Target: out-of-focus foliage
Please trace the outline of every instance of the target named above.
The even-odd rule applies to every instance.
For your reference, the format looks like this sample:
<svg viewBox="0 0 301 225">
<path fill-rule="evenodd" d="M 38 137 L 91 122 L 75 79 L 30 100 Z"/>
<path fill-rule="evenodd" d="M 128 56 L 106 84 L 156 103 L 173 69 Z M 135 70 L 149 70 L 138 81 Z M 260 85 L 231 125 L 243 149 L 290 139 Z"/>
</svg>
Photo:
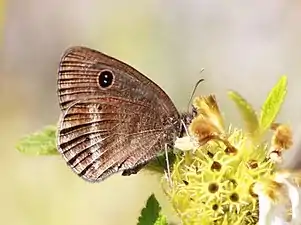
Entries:
<svg viewBox="0 0 301 225">
<path fill-rule="evenodd" d="M 58 153 L 56 143 L 56 135 L 57 127 L 55 126 L 48 126 L 46 127 L 40 131 L 34 133 L 24 137 L 17 143 L 16 148 L 21 152 L 32 155 L 57 155 Z"/>
</svg>

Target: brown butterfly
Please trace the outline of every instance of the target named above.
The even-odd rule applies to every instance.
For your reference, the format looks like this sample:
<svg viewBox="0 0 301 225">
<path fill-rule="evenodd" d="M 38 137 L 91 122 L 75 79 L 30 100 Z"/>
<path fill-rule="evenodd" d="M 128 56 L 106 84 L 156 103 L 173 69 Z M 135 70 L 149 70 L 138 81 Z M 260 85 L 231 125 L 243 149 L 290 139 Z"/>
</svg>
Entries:
<svg viewBox="0 0 301 225">
<path fill-rule="evenodd" d="M 181 137 L 184 132 L 182 121 L 186 123 L 191 120 L 192 114 L 180 114 L 171 100 L 163 90 L 148 78 L 130 66 L 118 60 L 97 51 L 84 47 L 72 47 L 66 51 L 61 60 L 58 73 L 58 94 L 61 111 L 57 141 L 58 149 L 74 172 L 87 181 L 94 182 L 103 180 L 114 173 L 123 171 L 122 175 L 128 175 L 136 173 L 147 163 L 158 155 L 167 146 L 173 147 L 176 137 Z"/>
</svg>

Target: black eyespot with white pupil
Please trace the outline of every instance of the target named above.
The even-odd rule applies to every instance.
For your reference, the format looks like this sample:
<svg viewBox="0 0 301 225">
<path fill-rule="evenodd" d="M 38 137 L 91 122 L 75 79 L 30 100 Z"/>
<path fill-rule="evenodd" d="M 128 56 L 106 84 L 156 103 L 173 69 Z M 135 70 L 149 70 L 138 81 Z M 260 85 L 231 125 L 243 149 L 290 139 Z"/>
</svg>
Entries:
<svg viewBox="0 0 301 225">
<path fill-rule="evenodd" d="M 99 86 L 102 88 L 107 88 L 111 86 L 113 84 L 114 76 L 112 72 L 108 70 L 104 70 L 100 72 L 98 79 Z"/>
</svg>

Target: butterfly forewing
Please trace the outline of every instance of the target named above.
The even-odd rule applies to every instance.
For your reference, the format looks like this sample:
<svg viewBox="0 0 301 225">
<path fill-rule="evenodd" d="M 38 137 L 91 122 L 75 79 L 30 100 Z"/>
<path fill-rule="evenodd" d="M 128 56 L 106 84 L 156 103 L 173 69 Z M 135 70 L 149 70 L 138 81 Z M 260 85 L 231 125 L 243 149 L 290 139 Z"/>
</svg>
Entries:
<svg viewBox="0 0 301 225">
<path fill-rule="evenodd" d="M 176 136 L 180 133 L 181 126 L 179 113 L 167 95 L 154 83 L 133 68 L 115 59 L 93 50 L 81 47 L 76 47 L 68 50 L 62 58 L 58 74 L 58 93 L 60 105 L 62 112 L 58 134 L 58 149 L 72 169 L 85 180 L 92 181 L 100 181 L 116 172 L 127 170 L 131 171 L 139 167 L 155 157 L 160 151 L 164 150 L 165 144 L 172 145 Z M 108 71 L 113 75 L 112 84 L 104 88 L 99 83 L 99 76 L 102 71 Z"/>
</svg>

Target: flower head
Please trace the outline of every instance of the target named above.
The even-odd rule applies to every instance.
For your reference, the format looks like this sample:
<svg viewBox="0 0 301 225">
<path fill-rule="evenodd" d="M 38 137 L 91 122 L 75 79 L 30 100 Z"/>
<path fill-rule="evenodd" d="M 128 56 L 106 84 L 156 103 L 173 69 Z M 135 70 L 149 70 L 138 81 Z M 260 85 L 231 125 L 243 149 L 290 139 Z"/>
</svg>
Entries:
<svg viewBox="0 0 301 225">
<path fill-rule="evenodd" d="M 286 171 L 278 171 L 277 166 L 282 160 L 282 152 L 290 148 L 292 144 L 292 132 L 287 125 L 273 123 L 282 103 L 283 99 L 279 99 L 279 93 L 286 92 L 286 80 L 284 76 L 270 94 L 265 104 L 269 104 L 263 106 L 263 112 L 259 119 L 248 103 L 238 94 L 232 95 L 240 109 L 247 126 L 245 130 L 230 127 L 226 130 L 215 96 L 211 95 L 195 98 L 194 105 L 198 113 L 189 126 L 189 137 L 185 137 L 176 141 L 176 147 L 185 150 L 176 152 L 176 159 L 171 173 L 172 186 L 165 189 L 176 211 L 184 224 L 262 224 L 269 225 L 292 223 L 297 220 L 300 213 L 298 188 L 296 180 L 298 172 Z M 273 133 L 272 139 L 268 141 L 263 138 L 268 130 L 270 127 Z M 276 106 L 271 104 L 274 100 L 273 92 L 278 98 Z M 295 183 L 288 181 L 294 177 Z M 195 147 L 195 139 L 199 145 Z M 194 147 L 194 151 L 186 151 Z M 276 207 L 279 203 L 283 207 Z M 291 211 L 293 216 L 289 216 Z"/>
</svg>

